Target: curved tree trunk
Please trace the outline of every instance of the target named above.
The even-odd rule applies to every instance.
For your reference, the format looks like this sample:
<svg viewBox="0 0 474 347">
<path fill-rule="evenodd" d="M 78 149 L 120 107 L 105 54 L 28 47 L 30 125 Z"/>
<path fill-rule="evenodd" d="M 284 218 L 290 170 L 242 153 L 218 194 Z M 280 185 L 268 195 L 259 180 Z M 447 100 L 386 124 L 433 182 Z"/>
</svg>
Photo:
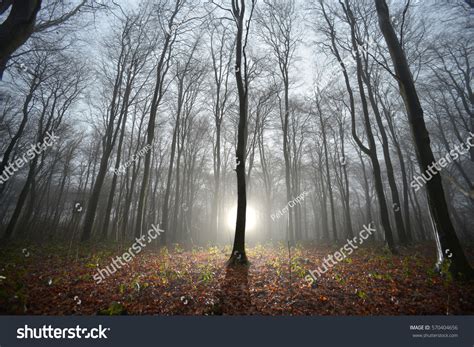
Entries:
<svg viewBox="0 0 474 347">
<path fill-rule="evenodd" d="M 41 7 L 41 0 L 17 0 L 13 1 L 3 1 L 0 5 L 0 13 L 4 13 L 11 4 L 12 7 L 11 12 L 5 21 L 0 26 L 0 79 L 2 78 L 4 70 L 11 55 L 13 53 L 22 45 L 26 42 L 33 32 L 35 27 L 36 19 L 37 14 Z"/>
<path fill-rule="evenodd" d="M 435 161 L 430 144 L 430 138 L 425 124 L 423 110 L 420 103 L 417 92 L 405 53 L 402 48 L 390 20 L 389 10 L 385 0 L 374 0 L 379 21 L 379 25 L 389 50 L 399 85 L 400 94 L 404 101 L 415 145 L 416 153 L 421 172 L 425 172 Z M 426 183 L 427 197 L 437 246 L 438 256 L 437 268 L 440 268 L 446 254 L 451 253 L 449 271 L 456 277 L 463 275 L 471 278 L 474 274 L 464 254 L 450 218 L 440 175 L 434 175 L 432 179 Z"/>
</svg>

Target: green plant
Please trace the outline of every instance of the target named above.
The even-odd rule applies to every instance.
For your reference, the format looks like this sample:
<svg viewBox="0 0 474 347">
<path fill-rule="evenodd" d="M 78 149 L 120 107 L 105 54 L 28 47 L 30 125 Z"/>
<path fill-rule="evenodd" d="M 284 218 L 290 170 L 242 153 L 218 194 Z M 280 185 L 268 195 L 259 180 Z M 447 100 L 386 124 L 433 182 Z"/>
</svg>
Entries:
<svg viewBox="0 0 474 347">
<path fill-rule="evenodd" d="M 453 277 L 450 271 L 451 264 L 451 260 L 446 258 L 445 258 L 441 264 L 440 268 L 440 272 L 444 279 L 445 279 L 444 284 L 447 285 L 453 282 Z"/>
<path fill-rule="evenodd" d="M 296 258 L 298 259 L 293 259 L 291 262 L 291 272 L 297 276 L 301 278 L 304 278 L 306 275 L 306 269 L 302 266 L 301 259 L 302 258 Z"/>
<path fill-rule="evenodd" d="M 336 273 L 334 276 L 334 278 L 339 284 L 344 285 L 345 283 L 344 279 L 341 277 Z"/>
<path fill-rule="evenodd" d="M 367 298 L 367 294 L 364 291 L 356 289 L 356 293 L 358 297 L 364 300 L 368 299 Z"/>
<path fill-rule="evenodd" d="M 177 243 L 175 244 L 174 245 L 174 252 L 178 254 L 180 254 L 184 252 L 184 248 L 183 248 Z"/>
<path fill-rule="evenodd" d="M 107 315 L 111 316 L 116 315 L 126 315 L 127 313 L 127 311 L 121 303 L 114 301 L 112 302 L 111 302 L 108 308 L 99 311 L 99 315 Z"/>
<path fill-rule="evenodd" d="M 205 283 L 209 283 L 213 279 L 215 274 L 212 270 L 212 267 L 208 265 L 203 265 L 205 266 L 199 266 L 200 271 L 199 280 Z"/>
</svg>

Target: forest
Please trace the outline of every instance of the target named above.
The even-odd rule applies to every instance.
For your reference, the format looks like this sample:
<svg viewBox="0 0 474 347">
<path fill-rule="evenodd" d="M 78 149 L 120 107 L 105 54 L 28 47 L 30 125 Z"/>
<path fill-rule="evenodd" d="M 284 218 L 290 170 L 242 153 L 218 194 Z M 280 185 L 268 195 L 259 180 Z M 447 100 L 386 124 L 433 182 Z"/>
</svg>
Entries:
<svg viewBox="0 0 474 347">
<path fill-rule="evenodd" d="M 2 0 L 0 8 L 0 314 L 19 315 L 461 315 L 474 315 L 474 41 L 474 1 L 464 0 Z"/>
</svg>

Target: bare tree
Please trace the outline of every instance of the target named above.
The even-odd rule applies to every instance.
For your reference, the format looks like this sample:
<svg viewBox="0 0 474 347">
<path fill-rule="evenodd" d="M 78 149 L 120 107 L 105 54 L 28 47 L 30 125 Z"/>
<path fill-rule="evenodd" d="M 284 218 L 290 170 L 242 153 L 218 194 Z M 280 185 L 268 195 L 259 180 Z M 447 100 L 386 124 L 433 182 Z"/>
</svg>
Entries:
<svg viewBox="0 0 474 347">
<path fill-rule="evenodd" d="M 7 18 L 0 26 L 0 79 L 1 79 L 11 55 L 30 38 L 33 33 L 40 33 L 63 24 L 82 11 L 86 10 L 95 10 L 96 8 L 105 7 L 103 4 L 99 5 L 95 0 L 80 0 L 80 2 L 72 7 L 67 4 L 63 4 L 61 0 L 51 0 L 47 1 L 37 0 L 2 0 L 0 3 L 0 14 L 4 13 L 11 7 L 10 13 Z M 43 12 L 47 15 L 41 18 Z M 37 17 L 41 17 L 38 24 Z"/>
<path fill-rule="evenodd" d="M 406 56 L 401 46 L 390 20 L 389 10 L 385 0 L 374 0 L 379 20 L 380 29 L 383 35 L 390 53 L 399 87 L 406 108 L 415 145 L 418 162 L 421 170 L 425 172 L 435 161 L 430 144 L 430 138 L 426 128 L 422 109 L 410 69 L 407 62 Z M 431 180 L 426 183 L 428 200 L 438 252 L 438 260 L 437 265 L 439 269 L 445 259 L 446 251 L 453 253 L 449 266 L 450 272 L 457 277 L 461 276 L 472 277 L 474 273 L 465 256 L 451 221 L 448 210 L 440 175 L 434 175 Z"/>
<path fill-rule="evenodd" d="M 294 59 L 294 54 L 298 39 L 295 26 L 297 18 L 295 4 L 294 0 L 287 1 L 283 0 L 277 1 L 264 1 L 263 7 L 258 10 L 257 22 L 262 29 L 261 36 L 263 40 L 269 48 L 278 67 L 278 75 L 281 81 L 283 88 L 283 106 L 280 112 L 281 124 L 283 135 L 283 152 L 285 163 L 285 178 L 287 201 L 291 201 L 293 193 L 291 172 L 292 162 L 289 135 L 289 124 L 290 110 L 289 99 L 290 77 L 290 66 Z M 295 233 L 295 221 L 294 208 L 288 212 L 288 236 L 291 243 L 294 243 Z"/>
<path fill-rule="evenodd" d="M 236 225 L 234 242 L 231 256 L 227 265 L 242 264 L 247 264 L 248 262 L 245 250 L 246 213 L 247 209 L 246 178 L 245 163 L 248 113 L 248 95 L 249 87 L 248 64 L 246 50 L 252 17 L 255 7 L 255 0 L 251 0 L 248 18 L 246 20 L 246 0 L 232 0 L 232 9 L 228 10 L 232 15 L 236 26 L 235 55 L 235 74 L 238 93 L 239 105 L 239 116 L 236 153 L 237 193 L 238 197 Z"/>
</svg>

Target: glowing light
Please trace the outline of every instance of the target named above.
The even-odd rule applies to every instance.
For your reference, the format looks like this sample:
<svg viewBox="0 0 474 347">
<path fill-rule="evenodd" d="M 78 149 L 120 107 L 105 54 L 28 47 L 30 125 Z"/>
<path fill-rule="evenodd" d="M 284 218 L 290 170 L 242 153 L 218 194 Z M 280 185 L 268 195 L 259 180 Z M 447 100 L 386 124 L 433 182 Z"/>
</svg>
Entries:
<svg viewBox="0 0 474 347">
<path fill-rule="evenodd" d="M 246 231 L 251 231 L 255 230 L 257 223 L 257 215 L 256 210 L 251 207 L 252 206 L 247 205 L 246 216 Z M 235 206 L 229 210 L 227 214 L 227 223 L 229 228 L 233 230 L 234 229 L 235 229 L 237 213 L 237 207 Z"/>
</svg>

